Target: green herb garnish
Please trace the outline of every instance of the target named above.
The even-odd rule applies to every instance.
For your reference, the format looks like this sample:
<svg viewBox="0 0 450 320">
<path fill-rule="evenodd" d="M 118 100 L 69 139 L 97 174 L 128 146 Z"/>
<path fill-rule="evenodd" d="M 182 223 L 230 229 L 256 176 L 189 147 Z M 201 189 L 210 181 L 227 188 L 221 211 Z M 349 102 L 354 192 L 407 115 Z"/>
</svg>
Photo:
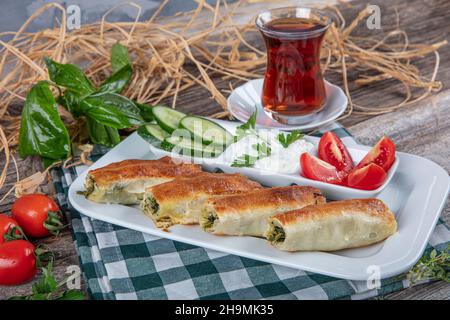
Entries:
<svg viewBox="0 0 450 320">
<path fill-rule="evenodd" d="M 256 125 L 256 122 L 257 112 L 256 109 L 254 112 L 249 118 L 246 123 L 245 123 L 241 125 L 236 128 L 236 135 L 234 136 L 234 140 L 235 142 L 239 140 L 245 136 L 252 133 L 256 133 L 255 129 Z"/>
<path fill-rule="evenodd" d="M 253 166 L 256 161 L 263 158 L 267 157 L 271 155 L 271 149 L 264 141 L 263 143 L 259 143 L 252 145 L 252 148 L 256 150 L 258 152 L 258 156 L 254 156 L 247 154 L 245 154 L 235 159 L 231 165 L 233 167 L 249 167 Z"/>
<path fill-rule="evenodd" d="M 283 133 L 279 133 L 277 137 L 278 141 L 281 143 L 284 148 L 286 148 L 291 144 L 300 139 L 305 135 L 301 133 L 300 130 L 294 130 L 288 134 Z"/>
<path fill-rule="evenodd" d="M 449 244 L 445 250 L 438 254 L 436 250 L 433 249 L 428 255 L 424 255 L 414 267 L 409 271 L 407 275 L 407 279 L 413 284 L 419 281 L 424 280 L 442 280 L 450 283 L 450 246 Z"/>
<path fill-rule="evenodd" d="M 67 290 L 62 290 L 62 287 L 67 283 L 67 279 L 59 283 L 57 281 L 52 272 L 53 266 L 53 262 L 54 261 L 50 260 L 46 267 L 41 268 L 42 273 L 42 277 L 38 281 L 33 284 L 32 289 L 32 293 L 29 295 L 19 296 L 15 296 L 8 299 L 13 300 L 84 300 L 85 297 L 82 291 L 73 289 Z"/>
</svg>

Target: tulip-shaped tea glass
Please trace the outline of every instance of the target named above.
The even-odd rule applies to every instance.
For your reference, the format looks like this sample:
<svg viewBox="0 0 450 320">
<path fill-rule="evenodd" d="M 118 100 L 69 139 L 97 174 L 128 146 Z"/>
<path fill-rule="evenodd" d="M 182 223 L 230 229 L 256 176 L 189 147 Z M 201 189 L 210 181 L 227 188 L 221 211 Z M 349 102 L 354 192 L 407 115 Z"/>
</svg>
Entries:
<svg viewBox="0 0 450 320">
<path fill-rule="evenodd" d="M 332 20 L 326 12 L 318 9 L 294 7 L 287 7 L 270 10 L 259 14 L 256 19 L 256 24 L 263 36 L 267 50 L 267 64 L 262 93 L 262 104 L 266 113 L 278 122 L 286 124 L 303 124 L 309 122 L 315 113 L 319 112 L 325 105 L 326 97 L 324 81 L 320 66 L 320 51 L 322 40 L 326 31 L 331 24 Z"/>
</svg>

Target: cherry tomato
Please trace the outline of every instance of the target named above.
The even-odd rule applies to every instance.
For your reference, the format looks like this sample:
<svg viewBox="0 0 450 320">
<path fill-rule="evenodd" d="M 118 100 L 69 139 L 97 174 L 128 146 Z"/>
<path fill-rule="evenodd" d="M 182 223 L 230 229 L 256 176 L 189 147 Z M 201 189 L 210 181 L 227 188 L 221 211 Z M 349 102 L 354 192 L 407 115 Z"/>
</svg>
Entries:
<svg viewBox="0 0 450 320">
<path fill-rule="evenodd" d="M 16 200 L 11 209 L 13 218 L 17 221 L 25 233 L 26 235 L 37 238 L 45 237 L 51 234 L 56 234 L 63 228 L 63 224 L 60 219 L 61 217 L 58 205 L 52 199 L 45 195 L 41 194 L 28 194 L 30 195 L 25 195 Z"/>
<path fill-rule="evenodd" d="M 25 240 L 13 240 L 15 241 L 6 242 L 0 245 L 0 285 L 15 285 L 23 283 L 33 278 L 37 271 L 35 253 L 34 254 L 35 247 L 29 242 Z"/>
<path fill-rule="evenodd" d="M 5 235 L 6 235 L 14 228 L 19 228 L 19 225 L 16 220 L 4 214 L 0 214 L 0 244 L 4 243 L 5 241 Z M 21 235 L 20 231 L 17 230 L 17 231 L 13 234 L 19 238 Z"/>
<path fill-rule="evenodd" d="M 366 166 L 361 168 L 355 168 L 347 177 L 346 182 L 349 187 L 365 190 L 372 190 L 376 189 L 382 185 L 386 178 L 387 174 L 383 168 L 374 163 L 371 163 Z"/>
<path fill-rule="evenodd" d="M 359 163 L 356 168 L 361 168 L 371 163 L 377 164 L 379 166 L 383 168 L 385 172 L 388 172 L 395 160 L 395 145 L 392 140 L 386 137 L 382 137 L 377 143 L 369 152 Z"/>
<path fill-rule="evenodd" d="M 342 174 L 332 165 L 318 158 L 307 153 L 303 153 L 300 158 L 301 167 L 303 172 L 303 175 L 309 179 L 321 181 L 334 184 L 340 184 L 343 178 Z"/>
<path fill-rule="evenodd" d="M 340 139 L 332 132 L 328 131 L 321 138 L 318 147 L 318 152 L 319 158 L 334 166 L 338 171 L 342 171 L 346 173 L 350 172 L 353 169 L 354 165 L 352 158 L 347 149 Z"/>
</svg>

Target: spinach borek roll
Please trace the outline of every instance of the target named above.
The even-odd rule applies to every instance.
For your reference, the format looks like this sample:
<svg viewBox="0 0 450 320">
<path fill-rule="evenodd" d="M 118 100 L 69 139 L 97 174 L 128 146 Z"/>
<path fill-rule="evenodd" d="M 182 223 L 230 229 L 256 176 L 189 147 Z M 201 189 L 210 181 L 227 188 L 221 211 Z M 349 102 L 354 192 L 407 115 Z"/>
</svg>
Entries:
<svg viewBox="0 0 450 320">
<path fill-rule="evenodd" d="M 356 199 L 352 200 L 337 201 L 319 205 L 308 206 L 302 209 L 279 214 L 269 218 L 269 226 L 265 236 L 276 248 L 287 251 L 333 251 L 342 249 L 360 247 L 379 242 L 394 234 L 397 229 L 397 224 L 393 214 L 382 200 L 375 199 Z"/>
<path fill-rule="evenodd" d="M 256 190 L 244 194 L 232 195 L 208 199 L 201 213 L 200 222 L 203 229 L 208 232 L 218 235 L 236 235 L 240 236 L 245 235 L 263 237 L 268 225 L 268 218 L 278 213 L 302 208 L 309 205 L 326 203 L 326 200 L 318 188 L 298 186 L 287 186 Z"/>
<path fill-rule="evenodd" d="M 203 172 L 189 177 L 183 177 L 177 178 L 172 181 L 147 188 L 141 206 L 145 214 L 152 218 L 157 226 L 162 228 L 166 228 L 174 224 L 195 224 L 199 223 L 199 217 L 205 201 L 210 197 L 231 194 L 236 194 L 262 188 L 260 184 L 250 180 L 246 177 L 240 174 L 208 173 Z"/>
<path fill-rule="evenodd" d="M 104 203 L 135 204 L 139 204 L 142 198 L 145 188 L 154 185 L 170 181 L 179 176 L 183 176 L 201 172 L 201 167 L 195 164 L 183 163 L 179 161 L 175 162 L 169 157 L 164 157 L 157 160 L 127 160 L 110 164 L 104 167 L 89 171 L 86 177 L 85 185 L 86 191 L 83 193 L 87 199 L 97 202 Z"/>
</svg>

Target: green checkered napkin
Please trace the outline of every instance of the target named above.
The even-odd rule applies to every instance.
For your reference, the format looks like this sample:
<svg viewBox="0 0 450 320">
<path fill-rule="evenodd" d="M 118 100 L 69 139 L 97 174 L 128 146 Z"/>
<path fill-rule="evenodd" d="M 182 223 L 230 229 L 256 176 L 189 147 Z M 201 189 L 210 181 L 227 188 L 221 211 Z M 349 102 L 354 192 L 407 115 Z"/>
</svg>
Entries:
<svg viewBox="0 0 450 320">
<path fill-rule="evenodd" d="M 69 185 L 84 168 L 55 169 L 52 173 L 60 204 L 71 221 L 74 240 L 91 299 L 363 299 L 400 290 L 410 285 L 407 280 L 397 277 L 382 280 L 380 289 L 368 289 L 365 281 L 349 281 L 266 263 L 157 237 L 86 217 L 75 210 L 67 202 L 67 193 Z M 428 253 L 431 249 L 444 250 L 450 241 L 450 229 L 440 220 L 427 247 Z M 333 130 L 347 145 L 356 142 L 345 129 L 335 124 L 322 130 Z M 96 148 L 97 158 L 108 150 Z"/>
</svg>

